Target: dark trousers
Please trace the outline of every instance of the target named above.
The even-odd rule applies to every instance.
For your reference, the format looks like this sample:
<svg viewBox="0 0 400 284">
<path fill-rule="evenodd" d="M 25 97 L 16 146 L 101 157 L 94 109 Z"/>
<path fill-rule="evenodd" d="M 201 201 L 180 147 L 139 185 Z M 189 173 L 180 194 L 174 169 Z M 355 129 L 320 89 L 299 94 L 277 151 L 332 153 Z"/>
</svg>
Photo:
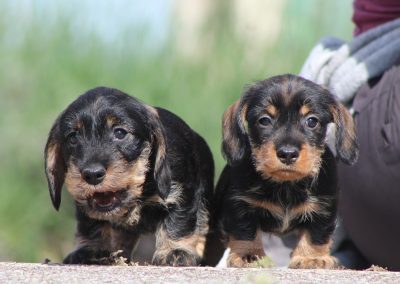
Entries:
<svg viewBox="0 0 400 284">
<path fill-rule="evenodd" d="M 384 73 L 382 77 L 372 80 L 364 85 L 356 94 L 353 104 L 357 133 L 360 149 L 360 156 L 356 165 L 349 167 L 342 164 L 339 167 L 340 195 L 339 202 L 339 212 L 350 242 L 342 245 L 358 250 L 367 262 L 385 267 L 391 270 L 400 270 L 400 67 L 394 67 Z M 357 267 L 357 263 L 347 265 Z"/>
</svg>

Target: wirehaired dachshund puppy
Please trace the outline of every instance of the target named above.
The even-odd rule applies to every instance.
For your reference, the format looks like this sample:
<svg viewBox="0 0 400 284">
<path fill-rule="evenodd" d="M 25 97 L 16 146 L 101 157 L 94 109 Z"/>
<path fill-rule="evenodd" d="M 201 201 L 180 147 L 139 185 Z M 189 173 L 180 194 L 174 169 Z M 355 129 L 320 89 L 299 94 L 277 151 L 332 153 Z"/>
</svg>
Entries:
<svg viewBox="0 0 400 284">
<path fill-rule="evenodd" d="M 291 255 L 290 268 L 334 268 L 338 261 L 330 255 L 331 236 L 335 227 L 337 206 L 338 186 L 336 164 L 336 158 L 327 146 L 327 126 L 332 123 L 336 126 L 335 143 L 337 157 L 346 164 L 354 164 L 358 156 L 358 148 L 355 135 L 355 129 L 351 115 L 326 89 L 300 77 L 292 75 L 282 75 L 258 82 L 250 86 L 240 99 L 226 110 L 223 117 L 223 139 L 222 150 L 228 164 L 224 168 L 217 186 L 217 194 L 221 195 L 220 226 L 224 242 L 229 249 L 228 266 L 237 267 L 246 267 L 253 261 L 265 255 L 261 239 L 261 232 L 281 234 L 296 230 L 299 234 L 299 241 Z"/>
<path fill-rule="evenodd" d="M 140 236 L 145 233 L 156 232 L 156 248 L 152 262 L 157 265 L 186 266 L 195 266 L 201 264 L 209 222 L 209 206 L 213 191 L 214 164 L 211 153 L 205 141 L 184 122 L 174 114 L 164 109 L 149 106 L 118 90 L 104 87 L 98 87 L 87 92 L 79 97 L 62 112 L 51 129 L 45 149 L 45 167 L 51 199 L 54 206 L 58 211 L 61 200 L 61 192 L 64 182 L 76 205 L 77 231 L 76 235 L 77 247 L 63 261 L 68 264 L 95 264 L 115 251 L 122 250 L 124 257 L 129 258 Z"/>
</svg>

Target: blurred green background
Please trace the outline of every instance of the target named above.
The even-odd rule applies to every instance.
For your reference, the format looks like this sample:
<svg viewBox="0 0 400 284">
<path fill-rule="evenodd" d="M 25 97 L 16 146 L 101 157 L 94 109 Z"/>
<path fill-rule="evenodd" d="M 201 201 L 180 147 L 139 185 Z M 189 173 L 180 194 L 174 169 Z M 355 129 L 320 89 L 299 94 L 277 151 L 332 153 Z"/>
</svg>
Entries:
<svg viewBox="0 0 400 284">
<path fill-rule="evenodd" d="M 301 1 L 225 0 L 105 1 L 2 0 L 0 4 L 0 142 L 0 260 L 39 262 L 46 257 L 58 262 L 73 248 L 74 222 L 72 201 L 65 190 L 60 211 L 56 212 L 50 203 L 43 167 L 43 150 L 49 129 L 57 115 L 76 97 L 89 89 L 100 85 L 118 88 L 150 104 L 167 108 L 181 117 L 207 140 L 214 154 L 217 178 L 224 163 L 220 153 L 220 122 L 223 111 L 238 98 L 247 83 L 281 73 L 297 73 L 311 48 L 323 36 L 328 34 L 350 40 L 352 32 L 351 0 L 305 0 Z"/>
</svg>

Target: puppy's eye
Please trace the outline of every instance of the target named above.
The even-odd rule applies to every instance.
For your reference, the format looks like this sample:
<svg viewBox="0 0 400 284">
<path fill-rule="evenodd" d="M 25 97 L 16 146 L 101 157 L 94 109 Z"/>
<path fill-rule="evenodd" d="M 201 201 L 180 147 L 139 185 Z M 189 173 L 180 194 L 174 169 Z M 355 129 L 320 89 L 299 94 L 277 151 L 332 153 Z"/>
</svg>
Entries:
<svg viewBox="0 0 400 284">
<path fill-rule="evenodd" d="M 306 123 L 307 127 L 311 128 L 315 128 L 318 125 L 319 121 L 317 117 L 313 116 L 309 116 L 306 120 Z"/>
<path fill-rule="evenodd" d="M 271 117 L 267 116 L 262 116 L 264 117 L 261 117 L 258 121 L 259 124 L 263 126 L 267 126 L 271 124 L 272 122 Z"/>
<path fill-rule="evenodd" d="M 67 140 L 70 145 L 76 145 L 78 141 L 77 134 L 76 132 L 74 132 L 70 133 L 67 137 Z"/>
<path fill-rule="evenodd" d="M 128 133 L 125 129 L 121 128 L 117 128 L 115 129 L 114 130 L 114 137 L 119 140 L 121 140 L 125 138 Z"/>
</svg>

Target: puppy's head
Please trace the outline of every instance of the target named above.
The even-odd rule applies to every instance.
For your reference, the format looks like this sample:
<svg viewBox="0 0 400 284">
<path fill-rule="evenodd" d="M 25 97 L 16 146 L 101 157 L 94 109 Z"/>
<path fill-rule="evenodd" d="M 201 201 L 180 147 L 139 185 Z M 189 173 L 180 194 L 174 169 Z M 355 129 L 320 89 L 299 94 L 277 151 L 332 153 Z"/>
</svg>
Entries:
<svg viewBox="0 0 400 284">
<path fill-rule="evenodd" d="M 142 195 L 143 185 L 147 172 L 152 173 L 160 191 L 162 197 L 168 187 L 169 170 L 165 160 L 166 151 L 164 130 L 159 120 L 156 109 L 141 103 L 135 99 L 115 89 L 100 87 L 91 90 L 81 96 L 70 105 L 56 120 L 50 132 L 45 150 L 45 168 L 51 197 L 54 207 L 58 210 L 61 200 L 61 189 L 64 183 L 78 205 L 88 212 L 89 216 L 100 219 L 105 219 L 127 213 L 135 204 Z"/>
<path fill-rule="evenodd" d="M 258 172 L 265 178 L 270 178 L 276 181 L 295 181 L 309 176 L 314 178 L 318 173 L 322 162 L 321 158 L 326 146 L 326 136 L 328 123 L 336 124 L 336 134 L 335 141 L 338 157 L 347 164 L 353 164 L 357 159 L 358 151 L 353 120 L 349 112 L 325 89 L 316 84 L 297 76 L 291 75 L 282 75 L 258 82 L 249 87 L 240 100 L 229 107 L 223 115 L 223 152 L 229 164 L 234 165 L 240 163 L 246 156 L 250 155 Z"/>
</svg>

